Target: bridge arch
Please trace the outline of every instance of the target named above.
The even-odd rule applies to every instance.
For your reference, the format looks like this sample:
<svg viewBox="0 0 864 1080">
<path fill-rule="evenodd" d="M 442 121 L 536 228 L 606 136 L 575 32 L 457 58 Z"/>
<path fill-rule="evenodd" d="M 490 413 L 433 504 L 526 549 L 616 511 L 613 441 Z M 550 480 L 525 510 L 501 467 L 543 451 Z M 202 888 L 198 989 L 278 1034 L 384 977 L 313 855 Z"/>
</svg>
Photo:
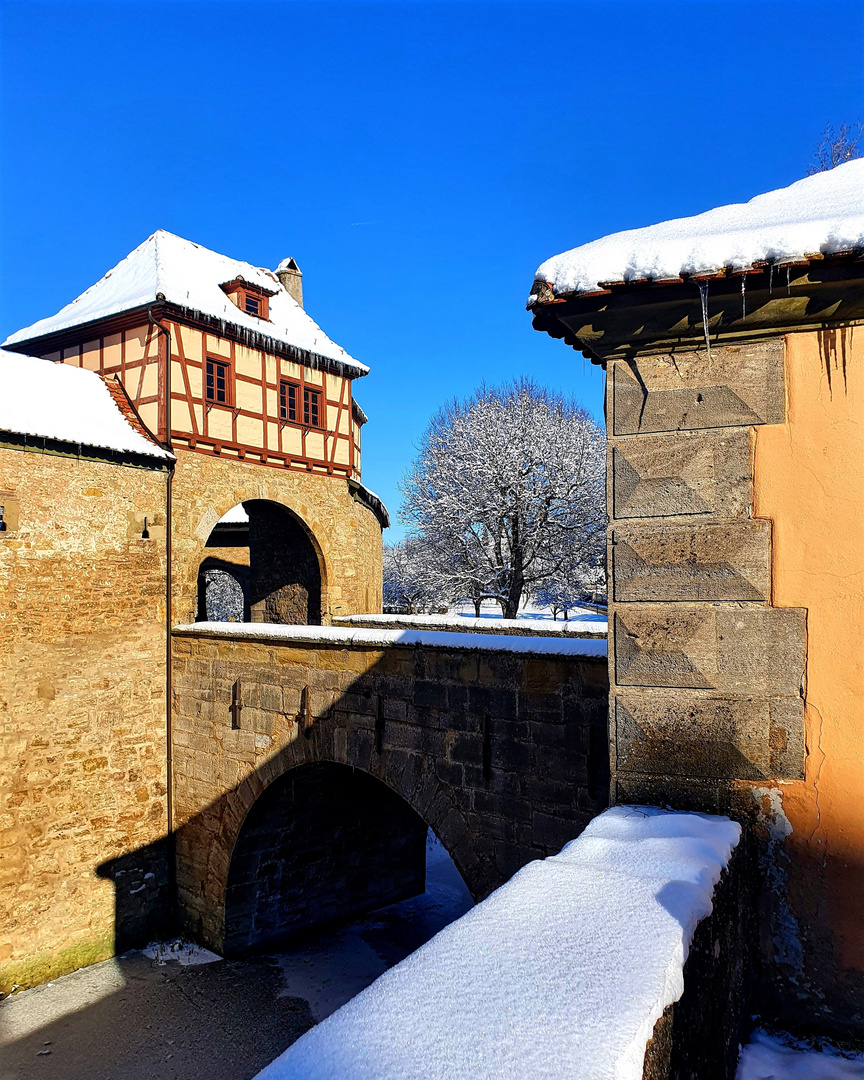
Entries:
<svg viewBox="0 0 864 1080">
<path fill-rule="evenodd" d="M 418 895 L 425 890 L 427 825 L 405 800 L 377 778 L 342 763 L 319 761 L 290 768 L 264 790 L 247 814 L 237 836 L 229 867 L 225 899 L 224 954 L 239 955 L 321 926 Z"/>
<path fill-rule="evenodd" d="M 318 540 L 306 522 L 288 506 L 272 500 L 258 498 L 237 503 L 218 519 L 207 537 L 197 575 L 197 621 L 259 622 L 319 625 L 326 607 L 327 576 L 325 559 Z"/>
<path fill-rule="evenodd" d="M 411 889 L 412 865 L 419 883 L 418 850 L 423 850 L 425 880 L 425 837 L 430 827 L 452 859 L 473 898 L 480 899 L 490 890 L 489 869 L 478 857 L 477 843 L 451 790 L 431 771 L 418 771 L 394 755 L 383 755 L 366 767 L 352 762 L 349 754 L 336 758 L 318 727 L 308 741 L 302 735 L 177 831 L 177 876 L 183 922 L 188 932 L 221 954 L 235 955 L 312 926 L 383 906 L 423 891 L 424 885 Z M 313 777 L 313 769 L 327 770 L 331 794 L 352 773 L 355 782 L 344 786 L 343 794 L 375 792 L 374 814 L 364 814 L 347 840 L 362 836 L 362 825 L 377 824 L 396 808 L 406 847 L 405 856 L 392 882 L 379 881 L 380 889 L 359 897 L 355 906 L 329 907 L 320 920 L 311 919 L 303 925 L 302 876 L 286 865 L 279 832 L 291 811 L 297 780 Z M 369 871 L 372 860 L 394 834 L 381 827 L 372 850 L 345 843 L 346 870 Z M 320 804 L 328 784 L 303 784 L 305 795 L 311 791 Z M 339 874 L 338 859 L 333 859 L 325 878 L 332 885 Z M 283 934 L 276 920 L 294 918 L 296 925 Z M 315 836 L 307 848 L 320 847 L 321 836 Z M 322 853 L 306 850 L 302 857 L 313 859 Z"/>
</svg>

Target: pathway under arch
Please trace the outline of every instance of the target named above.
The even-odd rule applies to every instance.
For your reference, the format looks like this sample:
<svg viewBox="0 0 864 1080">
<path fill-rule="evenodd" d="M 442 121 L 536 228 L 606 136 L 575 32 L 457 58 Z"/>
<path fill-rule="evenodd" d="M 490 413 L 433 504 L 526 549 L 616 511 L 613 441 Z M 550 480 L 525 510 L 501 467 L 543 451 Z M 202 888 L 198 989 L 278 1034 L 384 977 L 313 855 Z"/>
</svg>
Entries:
<svg viewBox="0 0 864 1080">
<path fill-rule="evenodd" d="M 266 788 L 252 806 L 240 830 L 232 854 L 225 897 L 225 955 L 236 955 L 299 935 L 307 931 L 420 894 L 425 888 L 427 825 L 402 797 L 372 775 L 344 764 L 322 761 L 291 768 Z"/>
<path fill-rule="evenodd" d="M 321 625 L 322 613 L 323 556 L 308 526 L 284 505 L 265 499 L 251 499 L 237 505 L 219 519 L 206 541 L 205 556 L 198 567 L 198 621 L 260 622 L 296 625 Z"/>
</svg>

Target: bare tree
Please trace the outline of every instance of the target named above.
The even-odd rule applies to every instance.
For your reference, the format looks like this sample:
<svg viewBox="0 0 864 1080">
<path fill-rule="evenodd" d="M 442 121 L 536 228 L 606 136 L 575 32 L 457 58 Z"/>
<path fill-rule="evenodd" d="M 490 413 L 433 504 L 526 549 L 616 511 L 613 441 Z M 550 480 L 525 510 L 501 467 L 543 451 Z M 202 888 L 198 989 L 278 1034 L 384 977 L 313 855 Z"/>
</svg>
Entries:
<svg viewBox="0 0 864 1080">
<path fill-rule="evenodd" d="M 815 162 L 808 166 L 808 175 L 830 170 L 849 161 L 860 157 L 859 143 L 864 135 L 864 126 L 859 119 L 853 124 L 843 123 L 836 132 L 832 124 L 827 124 L 815 149 Z"/>
<path fill-rule="evenodd" d="M 392 545 L 385 545 L 383 552 L 383 600 L 386 608 L 408 614 L 423 613 L 447 603 L 451 598 L 443 592 L 441 574 L 435 572 L 436 553 L 418 538 L 410 538 Z"/>
<path fill-rule="evenodd" d="M 403 480 L 403 516 L 416 537 L 436 553 L 433 570 L 444 593 L 474 599 L 492 597 L 500 603 L 505 618 L 516 618 L 522 596 L 580 565 L 595 565 L 604 544 L 605 508 L 604 488 L 605 436 L 582 407 L 525 379 L 497 388 L 482 387 L 464 402 L 452 401 L 434 417 L 425 433 L 418 458 Z"/>
</svg>

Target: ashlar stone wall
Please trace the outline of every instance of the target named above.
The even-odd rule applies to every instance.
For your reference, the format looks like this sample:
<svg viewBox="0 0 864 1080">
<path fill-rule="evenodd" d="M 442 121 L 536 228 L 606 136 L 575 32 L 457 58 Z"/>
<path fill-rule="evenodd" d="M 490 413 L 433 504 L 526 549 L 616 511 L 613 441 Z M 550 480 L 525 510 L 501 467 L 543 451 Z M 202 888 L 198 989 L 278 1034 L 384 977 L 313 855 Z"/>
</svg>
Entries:
<svg viewBox="0 0 864 1080">
<path fill-rule="evenodd" d="M 731 782 L 802 777 L 804 764 L 802 681 L 806 654 L 806 610 L 772 605 L 772 522 L 753 518 L 752 433 L 756 427 L 784 421 L 784 340 L 780 336 L 761 342 L 648 354 L 609 363 L 607 378 L 610 605 L 610 717 L 614 798 L 618 802 L 669 802 L 677 808 L 729 809 Z"/>
<path fill-rule="evenodd" d="M 134 893 L 140 910 L 157 911 L 164 900 L 167 866 L 160 840 L 166 833 L 166 719 L 165 532 L 166 474 L 159 470 L 0 447 L 0 502 L 6 506 L 8 529 L 0 534 L 0 809 L 0 993 L 40 982 L 114 954 L 117 895 Z M 99 865 L 114 859 L 118 875 L 101 877 Z M 153 843 L 150 855 L 128 856 Z M 141 537 L 147 516 L 149 539 Z"/>
</svg>

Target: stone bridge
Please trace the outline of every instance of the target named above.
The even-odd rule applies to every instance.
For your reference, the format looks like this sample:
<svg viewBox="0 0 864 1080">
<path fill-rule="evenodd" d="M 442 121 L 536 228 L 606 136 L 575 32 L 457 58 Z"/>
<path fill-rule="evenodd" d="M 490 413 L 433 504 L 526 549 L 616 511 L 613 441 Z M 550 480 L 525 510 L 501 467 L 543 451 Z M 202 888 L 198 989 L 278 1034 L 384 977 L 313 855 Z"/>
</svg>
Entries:
<svg viewBox="0 0 864 1080">
<path fill-rule="evenodd" d="M 198 624 L 176 628 L 172 743 L 178 896 L 184 928 L 220 952 L 239 953 L 314 926 L 417 894 L 424 889 L 426 831 L 430 826 L 453 859 L 475 899 L 483 898 L 529 860 L 550 854 L 574 837 L 608 802 L 607 669 L 604 641 L 268 625 Z"/>
</svg>

